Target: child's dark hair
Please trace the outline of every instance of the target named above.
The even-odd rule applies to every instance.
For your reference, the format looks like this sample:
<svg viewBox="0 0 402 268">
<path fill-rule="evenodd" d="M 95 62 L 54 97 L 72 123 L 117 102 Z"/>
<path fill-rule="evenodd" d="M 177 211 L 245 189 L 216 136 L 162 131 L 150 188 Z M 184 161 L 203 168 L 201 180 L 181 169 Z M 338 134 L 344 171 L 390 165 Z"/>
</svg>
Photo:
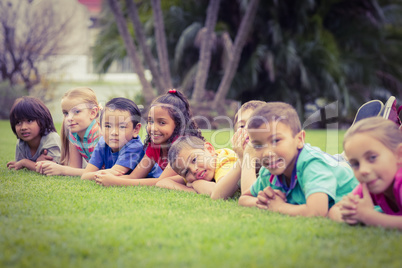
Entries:
<svg viewBox="0 0 402 268">
<path fill-rule="evenodd" d="M 11 127 L 14 133 L 18 138 L 15 127 L 18 122 L 24 120 L 36 120 L 40 128 L 40 136 L 44 136 L 51 132 L 56 132 L 56 130 L 53 121 L 52 116 L 49 110 L 41 100 L 37 98 L 28 96 L 23 96 L 23 97 L 16 99 L 10 111 L 10 121 Z"/>
<path fill-rule="evenodd" d="M 175 139 L 179 136 L 195 136 L 205 140 L 200 131 L 196 123 L 192 118 L 192 114 L 188 100 L 184 94 L 177 90 L 173 89 L 168 91 L 167 93 L 156 98 L 151 104 L 149 109 L 155 106 L 161 106 L 162 108 L 167 110 L 170 116 L 175 122 L 175 128 L 171 136 L 166 143 L 170 146 Z M 148 146 L 151 140 L 149 133 L 148 133 L 144 143 L 144 147 Z"/>
<path fill-rule="evenodd" d="M 114 98 L 106 103 L 105 107 L 102 111 L 100 115 L 100 121 L 102 124 L 102 120 L 106 109 L 114 110 L 127 111 L 130 113 L 130 117 L 134 128 L 140 121 L 141 117 L 141 113 L 138 107 L 135 103 L 135 102 L 131 100 L 126 98 L 118 97 L 119 98 Z"/>
<path fill-rule="evenodd" d="M 250 129 L 256 129 L 265 123 L 280 122 L 285 124 L 290 127 L 294 136 L 301 131 L 301 125 L 300 120 L 296 111 L 291 105 L 283 102 L 268 102 L 255 110 L 252 114 L 250 120 L 249 118 L 248 127 Z"/>
</svg>

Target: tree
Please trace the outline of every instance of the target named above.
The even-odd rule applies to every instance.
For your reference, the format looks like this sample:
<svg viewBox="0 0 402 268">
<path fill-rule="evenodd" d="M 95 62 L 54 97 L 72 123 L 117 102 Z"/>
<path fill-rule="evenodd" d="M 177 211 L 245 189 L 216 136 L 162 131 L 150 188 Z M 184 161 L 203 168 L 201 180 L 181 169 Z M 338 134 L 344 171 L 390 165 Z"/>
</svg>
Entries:
<svg viewBox="0 0 402 268">
<path fill-rule="evenodd" d="M 259 2 L 259 0 L 251 0 L 248 6 L 245 14 L 242 19 L 241 24 L 237 33 L 236 36 L 232 51 L 231 59 L 225 71 L 224 75 L 220 84 L 216 95 L 213 102 L 212 107 L 216 109 L 222 102 L 226 97 L 233 79 L 236 73 L 237 68 L 240 60 L 241 53 L 246 42 L 249 31 L 256 13 Z"/>
<path fill-rule="evenodd" d="M 146 42 L 146 37 L 141 23 L 139 18 L 138 11 L 135 3 L 131 0 L 126 0 L 127 7 L 129 16 L 133 24 L 138 42 L 141 48 L 146 62 L 150 70 L 155 84 L 158 90 L 159 94 L 163 94 L 166 90 L 165 91 L 164 81 L 158 69 L 156 60 L 154 58 L 149 47 Z"/>
<path fill-rule="evenodd" d="M 60 3 L 50 0 L 38 1 L 22 1 L 24 0 L 12 1 L 0 1 L 0 68 L 1 80 L 8 81 L 11 85 L 22 84 L 29 91 L 36 85 L 40 83 L 43 76 L 55 68 L 52 64 L 54 56 L 65 53 L 67 50 L 71 50 L 75 41 L 71 34 L 74 26 L 74 21 L 73 17 L 76 13 L 75 9 L 64 6 L 60 9 Z"/>
<path fill-rule="evenodd" d="M 158 54 L 160 69 L 161 74 L 164 80 L 165 85 L 166 89 L 173 88 L 171 78 L 169 63 L 168 54 L 166 44 L 165 32 L 160 0 L 151 0 L 152 8 L 153 8 L 154 20 L 155 34 Z"/>
<path fill-rule="evenodd" d="M 199 60 L 195 82 L 195 87 L 193 93 L 192 99 L 195 103 L 201 101 L 205 93 L 205 87 L 210 65 L 211 57 L 211 51 L 212 47 L 214 30 L 216 24 L 219 8 L 220 0 L 210 0 L 207 11 L 207 15 L 206 19 L 205 26 L 202 30 L 203 31 L 202 38 Z"/>
<path fill-rule="evenodd" d="M 142 85 L 143 89 L 144 98 L 147 104 L 151 103 L 155 96 L 153 89 L 151 85 L 146 78 L 143 65 L 141 61 L 136 54 L 138 54 L 135 47 L 134 42 L 129 32 L 121 10 L 118 0 L 108 0 L 108 3 L 114 15 L 118 29 L 124 41 L 125 46 L 128 54 L 132 61 L 136 72 Z"/>
</svg>

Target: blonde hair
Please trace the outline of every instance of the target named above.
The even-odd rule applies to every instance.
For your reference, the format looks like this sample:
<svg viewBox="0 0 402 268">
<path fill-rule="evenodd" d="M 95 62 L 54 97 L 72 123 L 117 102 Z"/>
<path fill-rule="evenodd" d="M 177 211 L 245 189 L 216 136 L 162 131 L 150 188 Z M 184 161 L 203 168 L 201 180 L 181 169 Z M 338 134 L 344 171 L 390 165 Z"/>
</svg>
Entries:
<svg viewBox="0 0 402 268">
<path fill-rule="evenodd" d="M 266 104 L 266 102 L 258 100 L 252 100 L 245 103 L 241 106 L 237 112 L 234 117 L 234 129 L 237 129 L 238 121 L 237 123 L 239 114 L 240 113 L 247 110 L 252 109 L 253 111 L 259 107 L 265 104 Z"/>
<path fill-rule="evenodd" d="M 402 131 L 396 123 L 384 118 L 380 117 L 369 117 L 371 118 L 366 118 L 359 121 L 351 127 L 347 131 L 344 136 L 343 147 L 344 147 L 346 142 L 353 136 L 361 133 L 365 133 L 371 136 L 379 141 L 392 151 L 394 152 L 398 145 L 402 143 Z"/>
<path fill-rule="evenodd" d="M 89 104 L 90 108 L 96 107 L 100 107 L 98 103 L 97 98 L 93 90 L 87 87 L 76 87 L 78 88 L 73 88 L 69 90 L 63 95 L 62 100 L 66 98 L 77 99 L 82 99 L 83 103 Z M 70 155 L 69 152 L 69 148 L 68 129 L 65 128 L 65 121 L 64 123 L 65 118 L 63 118 L 61 130 L 61 145 L 62 143 L 61 152 L 61 158 L 60 163 L 63 165 L 68 165 Z M 98 118 L 99 112 L 99 108 L 97 113 L 96 118 Z"/>
</svg>

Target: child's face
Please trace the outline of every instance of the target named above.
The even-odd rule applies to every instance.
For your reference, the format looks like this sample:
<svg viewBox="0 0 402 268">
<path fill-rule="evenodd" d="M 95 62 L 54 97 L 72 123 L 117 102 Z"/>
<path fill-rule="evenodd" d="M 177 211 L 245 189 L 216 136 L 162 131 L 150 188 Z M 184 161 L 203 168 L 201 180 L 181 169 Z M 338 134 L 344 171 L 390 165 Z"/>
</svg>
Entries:
<svg viewBox="0 0 402 268">
<path fill-rule="evenodd" d="M 238 115 L 237 122 L 235 122 L 236 126 L 236 130 L 240 128 L 245 128 L 246 124 L 254 110 L 252 109 L 247 109 L 245 110 L 240 110 L 239 114 Z"/>
<path fill-rule="evenodd" d="M 41 138 L 40 133 L 40 127 L 37 121 L 35 120 L 30 120 L 25 119 L 18 121 L 17 124 L 16 123 L 15 128 L 18 138 L 30 144 L 31 142 L 40 141 Z"/>
<path fill-rule="evenodd" d="M 86 130 L 91 123 L 96 117 L 97 113 L 97 108 L 91 108 L 79 98 L 63 98 L 61 102 L 62 111 L 64 116 L 64 125 L 73 133 L 77 133 L 81 138 L 85 135 Z"/>
<path fill-rule="evenodd" d="M 359 133 L 354 135 L 346 142 L 344 147 L 346 155 L 357 179 L 362 183 L 366 183 L 370 192 L 374 194 L 382 193 L 389 189 L 392 194 L 392 186 L 396 172 L 401 167 L 402 159 L 397 153 L 398 148 L 395 152 L 392 151 L 381 142 L 366 133 Z"/>
<path fill-rule="evenodd" d="M 163 144 L 170 138 L 173 133 L 176 126 L 174 120 L 170 116 L 168 110 L 159 106 L 155 106 L 150 109 L 148 116 L 147 131 L 150 136 L 153 143 L 158 144 Z"/>
<path fill-rule="evenodd" d="M 131 115 L 129 111 L 113 110 L 106 108 L 104 115 L 102 119 L 102 129 L 104 138 L 107 145 L 111 148 L 113 152 L 117 152 L 129 141 L 133 138 L 137 137 L 140 130 L 141 125 L 133 126 L 133 123 L 131 119 Z"/>
<path fill-rule="evenodd" d="M 268 169 L 273 175 L 279 175 L 284 174 L 286 178 L 290 178 L 295 164 L 299 149 L 302 149 L 304 144 L 304 131 L 299 132 L 296 136 L 293 137 L 293 133 L 289 126 L 280 122 L 272 122 L 263 124 L 257 129 L 248 129 L 250 140 L 249 144 L 254 148 L 255 155 L 260 161 L 261 165 Z"/>
<path fill-rule="evenodd" d="M 216 157 L 215 150 L 210 143 L 206 142 L 204 148 L 205 149 L 183 149 L 178 155 L 174 165 L 174 169 L 178 174 L 182 176 L 190 183 L 194 182 L 196 180 L 201 180 L 212 181 L 214 177 L 215 173 L 216 165 Z"/>
</svg>

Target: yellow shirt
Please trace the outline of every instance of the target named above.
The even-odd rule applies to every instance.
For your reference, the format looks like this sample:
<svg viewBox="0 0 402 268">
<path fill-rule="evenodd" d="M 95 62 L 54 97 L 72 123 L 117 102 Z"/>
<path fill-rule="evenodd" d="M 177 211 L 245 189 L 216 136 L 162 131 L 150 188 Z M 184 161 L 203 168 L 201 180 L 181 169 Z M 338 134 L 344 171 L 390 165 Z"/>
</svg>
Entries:
<svg viewBox="0 0 402 268">
<path fill-rule="evenodd" d="M 215 173 L 214 178 L 216 182 L 217 182 L 229 172 L 237 161 L 237 157 L 236 153 L 232 150 L 227 148 L 222 148 L 224 149 L 217 149 L 216 151 L 217 155 L 217 159 Z"/>
</svg>

